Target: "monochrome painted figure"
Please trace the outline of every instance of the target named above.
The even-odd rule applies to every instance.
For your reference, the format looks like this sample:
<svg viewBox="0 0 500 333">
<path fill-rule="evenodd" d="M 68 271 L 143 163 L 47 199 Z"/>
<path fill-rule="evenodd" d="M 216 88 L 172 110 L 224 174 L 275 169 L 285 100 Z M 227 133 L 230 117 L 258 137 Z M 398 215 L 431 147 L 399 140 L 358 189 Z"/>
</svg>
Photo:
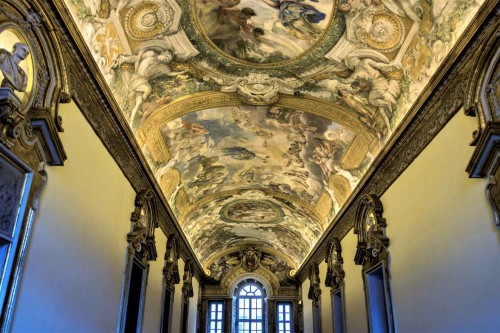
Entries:
<svg viewBox="0 0 500 333">
<path fill-rule="evenodd" d="M 3 88 L 10 88 L 17 91 L 24 92 L 26 91 L 27 83 L 27 76 L 25 72 L 19 65 L 20 62 L 26 59 L 29 54 L 29 49 L 27 45 L 19 42 L 13 45 L 13 50 L 14 51 L 10 52 L 4 49 L 0 49 L 0 69 L 4 77 L 0 85 Z"/>
</svg>

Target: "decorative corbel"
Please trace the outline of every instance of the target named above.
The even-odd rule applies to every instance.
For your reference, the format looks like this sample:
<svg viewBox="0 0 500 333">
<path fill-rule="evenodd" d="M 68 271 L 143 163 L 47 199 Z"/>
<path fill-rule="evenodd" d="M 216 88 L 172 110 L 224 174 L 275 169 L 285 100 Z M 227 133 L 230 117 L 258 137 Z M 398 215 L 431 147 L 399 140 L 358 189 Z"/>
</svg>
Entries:
<svg viewBox="0 0 500 333">
<path fill-rule="evenodd" d="M 311 265 L 310 270 L 310 274 L 309 278 L 310 282 L 310 287 L 308 293 L 308 298 L 312 300 L 313 306 L 318 305 L 319 302 L 321 297 L 321 290 L 319 272 L 319 267 L 317 262 L 313 262 Z"/>
<path fill-rule="evenodd" d="M 327 264 L 327 272 L 325 280 L 325 285 L 332 288 L 333 291 L 339 288 L 344 285 L 344 281 L 345 273 L 342 267 L 343 265 L 343 259 L 341 253 L 342 251 L 340 241 L 337 237 L 333 237 L 328 244 L 327 249 L 327 255 L 325 260 Z"/>
<path fill-rule="evenodd" d="M 158 227 L 157 212 L 152 191 L 143 189 L 137 195 L 135 201 L 135 210 L 131 213 L 132 231 L 127 236 L 127 240 L 130 244 L 129 249 L 129 253 L 130 253 L 139 259 L 145 264 L 149 261 L 156 260 L 157 255 L 154 232 L 156 227 Z"/>
<path fill-rule="evenodd" d="M 183 276 L 183 282 L 182 291 L 185 301 L 194 296 L 192 281 L 192 280 L 194 273 L 194 266 L 192 263 L 191 259 L 188 259 L 185 264 Z"/>
<path fill-rule="evenodd" d="M 372 194 L 367 194 L 362 197 L 359 205 L 357 209 L 354 227 L 354 233 L 358 235 L 358 241 L 357 250 L 355 256 L 355 264 L 364 266 L 367 262 L 372 265 L 387 257 L 387 248 L 390 242 L 385 233 L 386 221 L 382 216 L 383 212 L 383 207 L 378 197 Z"/>
<path fill-rule="evenodd" d="M 171 234 L 168 238 L 167 241 L 165 257 L 165 262 L 163 272 L 165 283 L 166 286 L 173 290 L 176 284 L 180 283 L 180 278 L 178 266 L 179 251 L 179 247 L 177 237 L 175 234 Z"/>
</svg>

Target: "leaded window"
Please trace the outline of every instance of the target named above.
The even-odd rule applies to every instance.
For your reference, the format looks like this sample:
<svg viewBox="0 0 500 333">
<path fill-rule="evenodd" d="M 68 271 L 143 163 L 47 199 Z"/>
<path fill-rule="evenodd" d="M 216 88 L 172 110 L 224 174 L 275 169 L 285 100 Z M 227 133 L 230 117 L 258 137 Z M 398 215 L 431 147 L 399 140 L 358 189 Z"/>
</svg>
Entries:
<svg viewBox="0 0 500 333">
<path fill-rule="evenodd" d="M 237 301 L 236 318 L 236 329 L 238 333 L 263 333 L 265 321 L 264 318 L 264 292 L 262 288 L 254 282 L 242 284 L 237 291 L 236 303 Z"/>
<path fill-rule="evenodd" d="M 219 301 L 213 301 L 208 303 L 208 309 L 207 332 L 209 333 L 223 333 L 223 302 Z"/>
</svg>

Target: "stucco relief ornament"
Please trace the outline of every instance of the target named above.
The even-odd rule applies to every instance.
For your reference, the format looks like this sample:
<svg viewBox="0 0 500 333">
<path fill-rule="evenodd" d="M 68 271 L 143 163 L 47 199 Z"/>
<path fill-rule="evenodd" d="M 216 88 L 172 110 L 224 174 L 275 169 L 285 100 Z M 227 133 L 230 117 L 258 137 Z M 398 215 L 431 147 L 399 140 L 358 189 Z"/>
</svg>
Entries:
<svg viewBox="0 0 500 333">
<path fill-rule="evenodd" d="M 152 38 L 162 38 L 165 34 L 174 32 L 178 30 L 182 11 L 175 1 L 169 0 L 161 3 L 154 1 L 145 1 L 138 4 L 128 11 L 125 20 L 125 28 L 127 34 L 131 39 L 141 41 L 148 40 Z"/>
<path fill-rule="evenodd" d="M 241 264 L 244 269 L 249 272 L 253 272 L 254 271 L 259 267 L 260 263 L 261 251 L 257 250 L 253 248 L 251 248 L 240 252 L 241 260 Z"/>
<path fill-rule="evenodd" d="M 267 74 L 257 73 L 250 73 L 248 76 L 236 78 L 232 77 L 223 77 L 212 74 L 207 75 L 203 78 L 206 82 L 211 80 L 221 86 L 221 92 L 237 92 L 240 98 L 244 103 L 254 105 L 268 105 L 277 101 L 279 93 L 293 95 L 296 89 L 301 87 L 305 82 L 294 78 L 281 79 L 272 77 Z"/>
</svg>

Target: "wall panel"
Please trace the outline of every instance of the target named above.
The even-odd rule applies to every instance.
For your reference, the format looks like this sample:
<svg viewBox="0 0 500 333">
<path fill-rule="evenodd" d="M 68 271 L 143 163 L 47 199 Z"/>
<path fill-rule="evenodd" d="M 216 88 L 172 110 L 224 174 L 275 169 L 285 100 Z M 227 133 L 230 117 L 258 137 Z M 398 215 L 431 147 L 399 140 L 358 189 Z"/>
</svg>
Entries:
<svg viewBox="0 0 500 333">
<path fill-rule="evenodd" d="M 47 167 L 48 182 L 42 197 L 40 209 L 35 221 L 17 301 L 13 323 L 11 327 L 13 332 L 115 332 L 117 327 L 126 258 L 126 236 L 130 229 L 130 215 L 134 208 L 135 192 L 82 115 L 74 103 L 59 106 L 65 132 L 60 135 L 69 158 L 63 167 Z"/>
</svg>

